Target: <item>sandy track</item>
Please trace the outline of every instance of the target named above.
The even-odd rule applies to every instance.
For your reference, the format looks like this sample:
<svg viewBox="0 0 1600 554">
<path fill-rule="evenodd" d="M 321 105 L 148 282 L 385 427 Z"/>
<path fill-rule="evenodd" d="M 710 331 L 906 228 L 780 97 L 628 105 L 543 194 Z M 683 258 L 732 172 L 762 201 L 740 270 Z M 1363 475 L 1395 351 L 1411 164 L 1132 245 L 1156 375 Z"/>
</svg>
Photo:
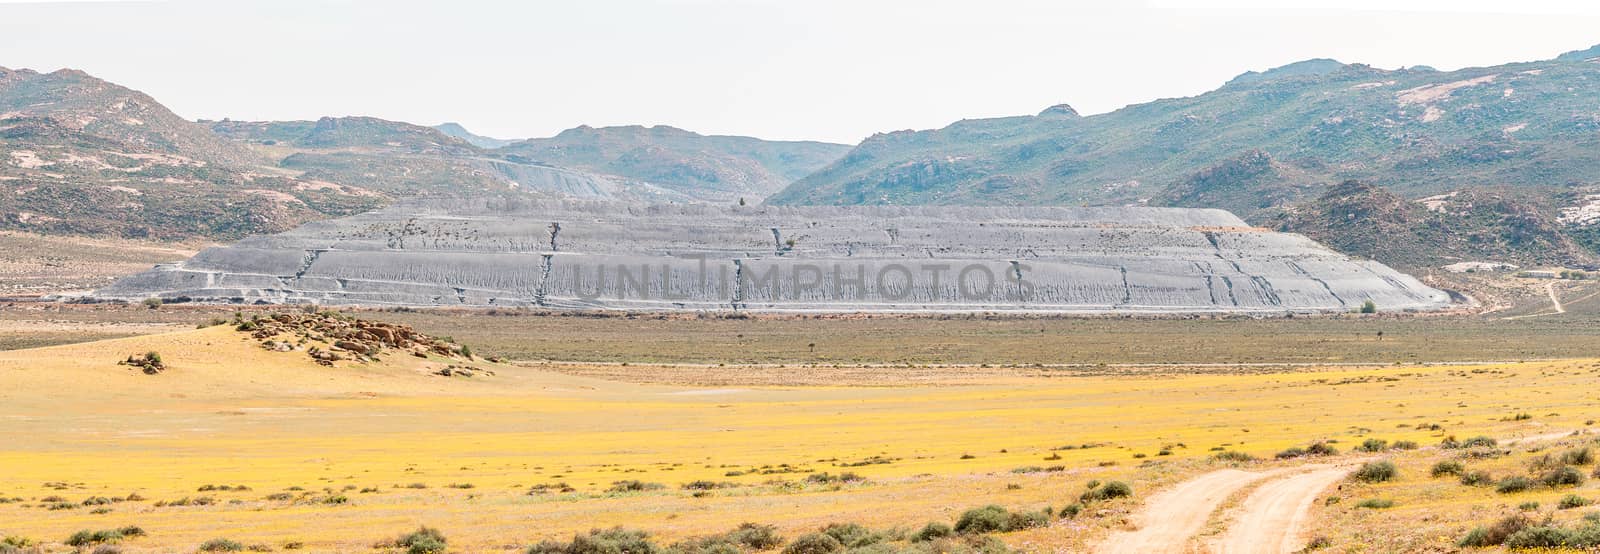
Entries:
<svg viewBox="0 0 1600 554">
<path fill-rule="evenodd" d="M 1351 471 L 1349 466 L 1317 466 L 1314 470 L 1269 482 L 1258 488 L 1245 499 L 1242 505 L 1243 512 L 1232 523 L 1214 550 L 1224 554 L 1274 554 L 1294 552 L 1304 548 L 1304 528 L 1310 517 L 1310 509 L 1325 490 L 1345 477 Z"/>
<path fill-rule="evenodd" d="M 1137 530 L 1112 534 L 1095 552 L 1121 554 L 1166 553 L 1183 553 L 1188 551 L 1190 540 L 1201 531 L 1211 514 L 1232 494 L 1261 479 L 1283 473 L 1282 470 L 1267 472 L 1250 472 L 1233 469 L 1225 469 L 1204 474 L 1151 497 L 1146 503 L 1146 509 L 1139 517 Z"/>
<path fill-rule="evenodd" d="M 1513 446 L 1533 442 L 1540 442 L 1550 440 L 1554 440 L 1574 436 L 1582 433 L 1568 430 L 1518 437 L 1500 441 L 1501 446 Z"/>
</svg>

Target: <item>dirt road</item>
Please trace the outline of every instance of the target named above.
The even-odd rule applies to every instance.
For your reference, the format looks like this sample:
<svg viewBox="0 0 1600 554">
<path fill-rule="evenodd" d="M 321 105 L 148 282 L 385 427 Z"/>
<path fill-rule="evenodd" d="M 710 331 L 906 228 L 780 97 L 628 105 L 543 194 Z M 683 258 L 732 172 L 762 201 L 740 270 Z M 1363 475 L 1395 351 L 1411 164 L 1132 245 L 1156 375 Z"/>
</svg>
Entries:
<svg viewBox="0 0 1600 554">
<path fill-rule="evenodd" d="M 1317 469 L 1266 483 L 1250 494 L 1242 504 L 1244 511 L 1232 523 L 1214 550 L 1223 554 L 1274 554 L 1296 552 L 1305 546 L 1304 529 L 1310 518 L 1310 509 L 1323 492 L 1345 477 L 1352 470 L 1348 465 L 1334 466 L 1317 465 L 1304 467 Z"/>
<path fill-rule="evenodd" d="M 1280 474 L 1284 471 L 1250 472 L 1233 469 L 1225 469 L 1204 474 L 1151 497 L 1146 503 L 1147 508 L 1137 519 L 1138 530 L 1121 532 L 1111 536 L 1095 551 L 1114 554 L 1187 553 L 1191 539 L 1201 531 L 1211 514 L 1232 494 L 1261 479 Z"/>
</svg>

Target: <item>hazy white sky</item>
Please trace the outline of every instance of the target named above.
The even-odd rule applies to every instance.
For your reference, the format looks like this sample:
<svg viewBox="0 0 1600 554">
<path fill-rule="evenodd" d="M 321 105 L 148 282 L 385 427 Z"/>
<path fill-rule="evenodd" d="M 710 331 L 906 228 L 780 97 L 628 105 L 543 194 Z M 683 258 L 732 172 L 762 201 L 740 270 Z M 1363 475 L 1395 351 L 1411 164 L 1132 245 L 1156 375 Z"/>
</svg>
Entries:
<svg viewBox="0 0 1600 554">
<path fill-rule="evenodd" d="M 1353 0 L 1308 1 L 1232 0 L 1107 2 L 887 0 L 440 1 L 0 1 L 0 66 L 45 70 L 77 68 L 150 94 L 187 118 L 309 119 L 324 115 L 369 115 L 424 124 L 456 121 L 481 134 L 511 138 L 549 135 L 574 125 L 667 124 L 707 133 L 855 143 L 872 132 L 940 127 L 958 119 L 1030 113 L 1064 101 L 1086 114 L 1110 111 L 1128 104 L 1205 92 L 1241 72 L 1319 56 L 1385 67 L 1429 65 L 1442 69 L 1541 59 L 1600 43 L 1600 2 L 1552 0 L 1489 1 Z"/>
</svg>

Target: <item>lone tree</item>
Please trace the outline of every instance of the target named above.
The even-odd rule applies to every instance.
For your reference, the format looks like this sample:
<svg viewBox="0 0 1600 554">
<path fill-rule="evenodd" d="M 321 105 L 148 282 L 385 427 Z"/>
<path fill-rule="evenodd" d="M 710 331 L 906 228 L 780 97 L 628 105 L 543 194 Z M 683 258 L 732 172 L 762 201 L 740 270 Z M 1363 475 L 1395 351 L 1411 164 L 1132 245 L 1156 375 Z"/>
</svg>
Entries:
<svg viewBox="0 0 1600 554">
<path fill-rule="evenodd" d="M 1364 301 L 1360 308 L 1359 307 L 1359 312 L 1363 314 L 1372 314 L 1376 313 L 1377 309 L 1376 305 L 1371 299 Z"/>
</svg>

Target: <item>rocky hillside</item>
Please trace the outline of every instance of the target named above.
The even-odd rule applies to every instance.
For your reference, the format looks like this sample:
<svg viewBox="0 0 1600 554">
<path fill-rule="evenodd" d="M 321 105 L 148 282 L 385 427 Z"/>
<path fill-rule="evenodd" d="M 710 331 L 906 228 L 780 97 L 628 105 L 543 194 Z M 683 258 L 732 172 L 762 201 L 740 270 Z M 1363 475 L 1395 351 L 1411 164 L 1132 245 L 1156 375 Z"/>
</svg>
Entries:
<svg viewBox="0 0 1600 554">
<path fill-rule="evenodd" d="M 815 143 L 772 142 L 742 137 L 709 137 L 670 128 L 575 129 L 553 138 L 521 142 L 497 151 L 497 142 L 449 124 L 434 128 L 369 117 L 326 117 L 313 121 L 187 121 L 145 94 L 70 69 L 48 73 L 0 68 L 0 228 L 51 234 L 139 238 L 232 240 L 248 235 L 283 231 L 304 222 L 366 211 L 405 197 L 521 193 L 638 200 L 734 202 L 745 196 L 752 202 L 831 161 L 848 147 Z"/>
<path fill-rule="evenodd" d="M 1380 260 L 1397 260 L 1409 268 L 1433 267 L 1464 261 L 1494 260 L 1525 265 L 1561 265 L 1593 263 L 1595 254 L 1564 231 L 1564 222 L 1548 215 L 1548 207 L 1540 205 L 1553 195 L 1549 192 L 1512 189 L 1469 189 L 1412 201 L 1376 186 L 1350 181 L 1329 188 L 1323 195 L 1266 218 L 1267 224 L 1278 229 L 1299 232 L 1340 251 Z"/>
<path fill-rule="evenodd" d="M 816 142 L 767 141 L 746 137 L 703 135 L 667 126 L 642 127 L 634 126 L 596 128 L 583 126 L 565 131 L 554 137 L 528 140 L 514 143 L 497 151 L 509 159 L 579 169 L 647 182 L 688 197 L 719 202 L 742 198 L 752 202 L 761 200 L 792 182 L 825 166 L 849 150 L 849 146 Z"/>
<path fill-rule="evenodd" d="M 1600 181 L 1600 52 L 1598 47 L 1549 60 L 1443 72 L 1423 67 L 1389 70 L 1325 60 L 1309 60 L 1263 72 L 1243 74 L 1216 90 L 1195 97 L 1160 100 L 1086 118 L 1061 105 L 1032 116 L 960 121 L 942 129 L 876 134 L 828 167 L 800 180 L 768 200 L 778 204 L 962 204 L 1161 205 L 1228 208 L 1260 224 L 1294 203 L 1321 199 L 1331 185 L 1353 178 L 1378 184 L 1410 201 L 1457 191 L 1504 188 L 1539 200 L 1530 202 L 1563 234 L 1579 235 L 1587 231 L 1560 220 L 1560 211 L 1581 205 L 1559 205 L 1572 189 Z"/>
<path fill-rule="evenodd" d="M 232 238 L 252 233 L 282 231 L 310 219 L 353 213 L 375 206 L 371 199 L 260 167 L 265 161 L 248 148 L 216 136 L 207 128 L 179 117 L 147 95 L 69 69 L 48 73 L 0 68 L 0 228 L 59 234 L 105 235 L 138 238 L 174 239 L 198 236 Z"/>
<path fill-rule="evenodd" d="M 515 188 L 513 181 L 486 162 L 483 150 L 467 142 L 428 127 L 370 117 L 325 117 L 314 121 L 284 121 L 250 122 L 226 120 L 205 123 L 217 134 L 252 147 L 279 169 L 313 180 L 353 187 L 387 196 L 405 196 L 421 194 L 454 194 L 481 191 L 505 192 Z"/>
</svg>

